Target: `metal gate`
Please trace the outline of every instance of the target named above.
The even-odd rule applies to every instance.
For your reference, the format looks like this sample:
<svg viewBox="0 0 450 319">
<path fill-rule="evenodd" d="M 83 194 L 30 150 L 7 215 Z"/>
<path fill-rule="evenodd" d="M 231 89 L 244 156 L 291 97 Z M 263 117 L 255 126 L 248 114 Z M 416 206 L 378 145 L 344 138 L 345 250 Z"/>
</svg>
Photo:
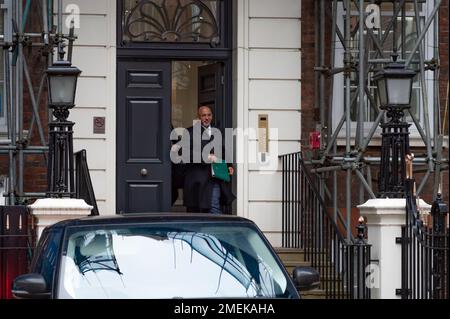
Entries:
<svg viewBox="0 0 450 319">
<path fill-rule="evenodd" d="M 425 215 L 421 216 L 420 207 L 417 206 L 417 198 L 414 191 L 416 182 L 412 179 L 408 179 L 406 187 L 406 224 L 402 229 L 402 237 L 397 238 L 397 243 L 402 244 L 402 287 L 397 290 L 397 294 L 403 299 L 449 299 L 448 289 L 449 285 L 448 268 L 449 237 L 448 218 L 448 208 L 441 198 L 440 193 L 433 204 L 430 219 Z"/>
</svg>

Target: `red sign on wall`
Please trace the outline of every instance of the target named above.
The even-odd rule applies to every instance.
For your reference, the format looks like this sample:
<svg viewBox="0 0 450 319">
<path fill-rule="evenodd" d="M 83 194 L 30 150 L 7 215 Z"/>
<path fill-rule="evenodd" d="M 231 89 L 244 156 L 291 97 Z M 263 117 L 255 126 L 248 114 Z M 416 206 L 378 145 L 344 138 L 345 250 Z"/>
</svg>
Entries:
<svg viewBox="0 0 450 319">
<path fill-rule="evenodd" d="M 310 139 L 309 137 L 310 143 L 310 147 L 313 151 L 314 150 L 320 149 L 321 145 L 321 133 L 317 131 L 315 131 L 310 133 Z"/>
</svg>

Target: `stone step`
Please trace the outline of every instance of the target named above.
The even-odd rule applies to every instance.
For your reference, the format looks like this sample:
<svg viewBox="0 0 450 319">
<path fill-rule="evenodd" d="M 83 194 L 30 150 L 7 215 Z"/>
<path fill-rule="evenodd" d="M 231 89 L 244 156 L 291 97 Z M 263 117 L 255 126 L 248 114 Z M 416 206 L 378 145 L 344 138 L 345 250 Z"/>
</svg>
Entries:
<svg viewBox="0 0 450 319">
<path fill-rule="evenodd" d="M 277 253 L 299 253 L 307 255 L 306 254 L 307 250 L 302 248 L 288 248 L 280 247 L 276 247 L 274 248 Z M 319 254 L 324 254 L 328 252 L 328 250 L 323 250 L 323 249 L 319 252 L 316 253 Z"/>
<path fill-rule="evenodd" d="M 314 290 L 308 291 L 299 292 L 300 295 L 302 299 L 327 299 L 327 298 L 326 291 L 322 289 L 319 288 Z M 333 298 L 331 296 L 328 299 L 348 299 L 347 294 L 343 293 L 342 294 Z"/>
<path fill-rule="evenodd" d="M 300 248 L 292 248 L 280 247 L 276 247 L 274 248 L 277 253 L 300 253 L 304 251 L 304 250 Z"/>
<path fill-rule="evenodd" d="M 332 283 L 331 284 L 329 287 L 329 289 L 342 291 L 344 290 L 342 284 L 342 282 L 336 281 L 334 285 L 334 287 Z M 325 290 L 327 287 L 325 282 L 323 281 L 321 281 L 321 283 L 319 287 L 319 289 L 321 289 Z"/>
<path fill-rule="evenodd" d="M 339 278 L 335 278 L 328 276 L 321 276 L 320 279 L 320 288 L 325 288 L 326 286 L 326 284 L 333 285 L 334 285 L 335 288 L 342 288 L 342 282 Z M 293 271 L 296 266 L 286 266 L 285 264 L 286 271 L 287 269 L 288 274 L 292 276 L 293 272 Z M 296 265 L 299 266 L 310 266 L 306 264 L 302 264 L 304 265 Z"/>
<path fill-rule="evenodd" d="M 303 291 L 299 292 L 300 295 L 302 299 L 326 299 L 326 293 L 324 290 L 318 289 L 314 289 L 316 290 L 307 291 Z"/>
<path fill-rule="evenodd" d="M 342 288 L 342 282 L 339 276 L 330 276 L 327 272 L 334 271 L 334 263 L 327 261 L 321 265 L 326 268 L 318 269 L 319 273 L 321 269 L 322 273 L 320 279 L 321 284 L 319 288 L 311 291 L 305 291 L 299 292 L 303 299 L 326 299 L 326 293 L 324 289 L 327 284 L 335 285 L 336 288 Z M 305 252 L 303 249 L 287 248 L 275 248 L 278 255 L 282 261 L 288 273 L 292 275 L 294 268 L 300 266 L 311 267 L 311 261 L 305 261 Z M 326 252 L 321 252 L 324 254 Z"/>
<path fill-rule="evenodd" d="M 283 262 L 303 262 L 305 257 L 304 252 L 304 251 L 300 249 L 286 248 L 276 248 L 275 250 L 277 254 Z"/>
<path fill-rule="evenodd" d="M 301 266 L 305 267 L 309 267 L 312 265 L 308 262 L 300 261 L 302 262 L 293 261 L 295 262 L 283 262 L 284 266 L 289 274 L 292 275 L 294 269 L 297 267 Z"/>
<path fill-rule="evenodd" d="M 334 263 L 329 261 L 322 262 L 320 266 L 320 267 L 312 265 L 312 261 L 309 261 L 304 259 L 303 262 L 307 262 L 308 263 L 314 268 L 318 271 L 319 271 L 330 268 L 330 266 L 332 270 L 334 267 Z"/>
</svg>

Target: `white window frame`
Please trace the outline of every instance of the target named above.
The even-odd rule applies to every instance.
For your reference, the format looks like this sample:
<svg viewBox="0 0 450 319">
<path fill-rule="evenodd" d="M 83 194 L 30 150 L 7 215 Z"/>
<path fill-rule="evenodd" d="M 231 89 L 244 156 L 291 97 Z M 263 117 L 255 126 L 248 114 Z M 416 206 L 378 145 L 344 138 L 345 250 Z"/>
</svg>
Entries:
<svg viewBox="0 0 450 319">
<path fill-rule="evenodd" d="M 333 123 L 333 132 L 335 132 L 344 112 L 345 98 L 345 80 L 344 73 L 334 74 L 333 95 L 333 109 L 332 113 Z M 428 101 L 428 110 L 430 122 L 430 131 L 433 132 L 433 127 L 434 109 L 433 105 L 434 99 L 434 83 L 435 75 L 433 71 L 425 71 L 425 79 Z M 434 23 L 432 23 L 425 36 L 424 42 L 425 44 L 424 59 L 428 60 L 435 56 L 434 51 L 434 33 L 439 31 L 434 29 Z M 423 146 L 425 145 L 416 126 L 411 120 L 411 125 L 409 130 L 410 134 L 410 146 Z M 344 49 L 342 44 L 338 38 L 336 38 L 335 56 L 335 68 L 340 68 L 344 67 Z M 344 29 L 344 21 L 345 11 L 342 3 L 338 3 L 337 12 L 337 25 L 342 32 Z M 434 8 L 434 3 L 431 1 L 426 1 L 420 16 L 427 20 Z M 421 90 L 419 101 L 419 122 L 424 131 L 425 125 L 423 107 L 423 90 Z M 345 122 L 338 135 L 337 142 L 338 145 L 345 145 L 346 141 L 346 124 Z M 381 129 L 379 125 L 369 145 L 377 146 L 381 144 Z M 374 122 L 364 122 L 364 129 L 363 133 L 365 138 L 369 134 Z M 356 136 L 356 130 L 357 122 L 351 121 L 351 140 L 353 144 Z M 424 27 L 424 21 L 421 21 L 421 31 Z M 407 16 L 414 16 L 414 13 L 407 13 Z M 385 12 L 381 15 L 391 15 Z M 358 14 L 356 11 L 352 13 Z"/>
</svg>

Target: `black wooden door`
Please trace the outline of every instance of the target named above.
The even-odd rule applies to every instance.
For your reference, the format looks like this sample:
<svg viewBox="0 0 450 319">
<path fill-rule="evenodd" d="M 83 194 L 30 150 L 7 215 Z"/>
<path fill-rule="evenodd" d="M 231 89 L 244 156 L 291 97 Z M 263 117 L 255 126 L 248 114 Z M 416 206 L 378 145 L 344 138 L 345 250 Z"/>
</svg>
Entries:
<svg viewBox="0 0 450 319">
<path fill-rule="evenodd" d="M 117 210 L 121 213 L 162 212 L 170 211 L 171 201 L 170 123 L 171 113 L 171 62 L 142 62 L 120 61 L 118 65 L 117 132 Z"/>
<path fill-rule="evenodd" d="M 224 109 L 224 68 L 223 63 L 216 63 L 199 67 L 198 74 L 198 104 L 210 106 L 213 112 L 214 117 L 213 120 L 213 126 L 224 129 L 225 110 Z"/>
</svg>

